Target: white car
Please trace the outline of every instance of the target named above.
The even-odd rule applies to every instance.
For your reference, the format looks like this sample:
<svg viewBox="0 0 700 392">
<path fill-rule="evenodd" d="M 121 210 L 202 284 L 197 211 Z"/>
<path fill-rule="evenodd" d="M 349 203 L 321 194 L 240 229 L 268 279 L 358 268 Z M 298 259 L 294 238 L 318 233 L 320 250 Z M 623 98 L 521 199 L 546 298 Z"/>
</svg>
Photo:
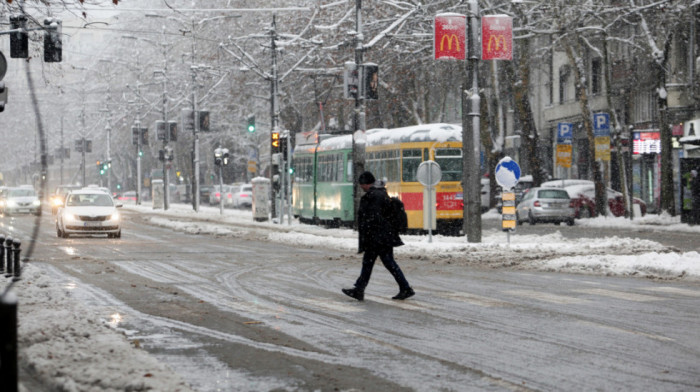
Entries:
<svg viewBox="0 0 700 392">
<path fill-rule="evenodd" d="M 252 207 L 252 184 L 244 184 L 242 185 L 233 187 L 232 191 L 233 197 L 233 208 L 248 208 Z"/>
<path fill-rule="evenodd" d="M 111 196 L 100 190 L 90 189 L 83 189 L 70 192 L 67 196 L 64 205 L 59 209 L 56 221 L 57 237 L 66 238 L 70 235 L 82 235 L 105 234 L 110 238 L 121 238 L 121 219 L 117 208 L 122 207 L 122 204 L 115 204 Z"/>
</svg>

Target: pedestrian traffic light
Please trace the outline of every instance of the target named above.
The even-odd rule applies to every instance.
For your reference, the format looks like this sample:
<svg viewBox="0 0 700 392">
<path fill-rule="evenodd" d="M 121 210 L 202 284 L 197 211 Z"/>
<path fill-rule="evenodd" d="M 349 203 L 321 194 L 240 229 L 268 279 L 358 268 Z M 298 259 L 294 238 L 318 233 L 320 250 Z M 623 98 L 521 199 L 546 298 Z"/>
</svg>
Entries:
<svg viewBox="0 0 700 392">
<path fill-rule="evenodd" d="M 363 65 L 363 93 L 364 99 L 370 100 L 374 100 L 378 99 L 378 65 L 371 63 L 367 63 Z"/>
<path fill-rule="evenodd" d="M 274 130 L 271 134 L 271 153 L 279 153 L 280 151 L 280 136 L 279 132 L 275 131 Z"/>
<path fill-rule="evenodd" d="M 255 132 L 256 127 L 255 124 L 255 115 L 252 115 L 248 117 L 247 122 L 247 131 L 251 133 Z"/>
</svg>

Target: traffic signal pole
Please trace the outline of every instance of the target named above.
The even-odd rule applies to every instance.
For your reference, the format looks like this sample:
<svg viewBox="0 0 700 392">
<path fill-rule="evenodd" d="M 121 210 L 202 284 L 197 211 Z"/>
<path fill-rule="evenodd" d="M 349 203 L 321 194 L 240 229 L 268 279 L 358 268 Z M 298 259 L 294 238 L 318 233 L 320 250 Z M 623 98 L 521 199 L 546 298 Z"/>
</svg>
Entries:
<svg viewBox="0 0 700 392">
<path fill-rule="evenodd" d="M 272 128 L 271 132 L 276 132 L 279 136 L 278 111 L 278 105 L 277 101 L 278 87 L 276 43 L 276 15 L 273 14 L 273 18 L 271 32 L 272 71 L 271 84 L 271 122 Z M 272 195 L 271 212 L 272 220 L 279 215 L 279 223 L 282 224 L 282 218 L 277 209 L 276 204 L 278 197 L 278 193 L 273 185 L 272 188 Z M 272 157 L 273 153 L 271 148 L 270 159 L 270 183 L 274 185 L 274 167 Z"/>
<path fill-rule="evenodd" d="M 480 22 L 480 12 L 477 0 L 470 0 L 468 21 L 467 40 L 468 59 L 464 83 L 462 89 L 462 118 L 463 136 L 462 134 L 464 159 L 463 170 L 463 187 L 465 198 L 463 210 L 463 230 L 469 243 L 481 243 L 481 227 L 480 180 L 479 176 L 480 166 L 480 101 L 478 79 L 479 51 L 481 47 L 479 42 Z"/>
<path fill-rule="evenodd" d="M 361 10 L 362 8 L 362 0 L 356 0 L 356 25 L 355 48 L 355 62 L 358 78 L 358 84 L 355 96 L 355 106 L 353 120 L 353 125 L 354 131 L 352 136 L 353 186 L 354 227 L 357 228 L 357 214 L 359 207 L 361 195 L 357 181 L 358 177 L 364 170 L 364 144 L 360 149 L 356 139 L 366 128 L 365 119 L 365 105 L 361 90 L 363 51 L 363 40 Z"/>
</svg>

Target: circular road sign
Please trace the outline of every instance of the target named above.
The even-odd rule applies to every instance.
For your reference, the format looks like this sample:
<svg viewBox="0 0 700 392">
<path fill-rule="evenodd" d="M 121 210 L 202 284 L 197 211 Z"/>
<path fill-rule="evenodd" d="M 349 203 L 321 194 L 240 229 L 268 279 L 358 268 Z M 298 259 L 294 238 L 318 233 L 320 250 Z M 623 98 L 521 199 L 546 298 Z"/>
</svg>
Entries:
<svg viewBox="0 0 700 392">
<path fill-rule="evenodd" d="M 505 189 L 512 189 L 517 184 L 519 180 L 521 175 L 521 171 L 519 165 L 509 157 L 505 157 L 500 160 L 496 167 L 495 172 L 495 178 L 498 184 Z"/>
<path fill-rule="evenodd" d="M 422 185 L 427 186 L 435 186 L 440 182 L 442 173 L 439 165 L 434 161 L 429 160 L 421 163 L 417 169 L 416 178 Z"/>
<path fill-rule="evenodd" d="M 6 73 L 7 67 L 7 63 L 6 59 L 1 51 L 0 52 L 0 79 L 1 81 L 4 77 Z"/>
</svg>

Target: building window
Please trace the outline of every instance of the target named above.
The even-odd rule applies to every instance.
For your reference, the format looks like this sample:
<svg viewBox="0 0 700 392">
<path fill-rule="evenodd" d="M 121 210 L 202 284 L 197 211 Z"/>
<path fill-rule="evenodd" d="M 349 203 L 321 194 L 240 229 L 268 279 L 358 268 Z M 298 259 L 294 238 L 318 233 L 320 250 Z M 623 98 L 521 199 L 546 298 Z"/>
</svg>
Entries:
<svg viewBox="0 0 700 392">
<path fill-rule="evenodd" d="M 634 102 L 633 123 L 653 122 L 656 118 L 655 94 L 650 91 L 642 91 L 634 94 Z"/>
<path fill-rule="evenodd" d="M 564 65 L 559 68 L 559 102 L 562 103 L 566 102 L 567 94 L 566 95 L 567 90 L 568 81 L 571 71 L 570 65 Z"/>
<path fill-rule="evenodd" d="M 600 58 L 594 58 L 591 62 L 591 90 L 593 95 L 600 94 L 602 89 L 602 62 Z"/>
</svg>

